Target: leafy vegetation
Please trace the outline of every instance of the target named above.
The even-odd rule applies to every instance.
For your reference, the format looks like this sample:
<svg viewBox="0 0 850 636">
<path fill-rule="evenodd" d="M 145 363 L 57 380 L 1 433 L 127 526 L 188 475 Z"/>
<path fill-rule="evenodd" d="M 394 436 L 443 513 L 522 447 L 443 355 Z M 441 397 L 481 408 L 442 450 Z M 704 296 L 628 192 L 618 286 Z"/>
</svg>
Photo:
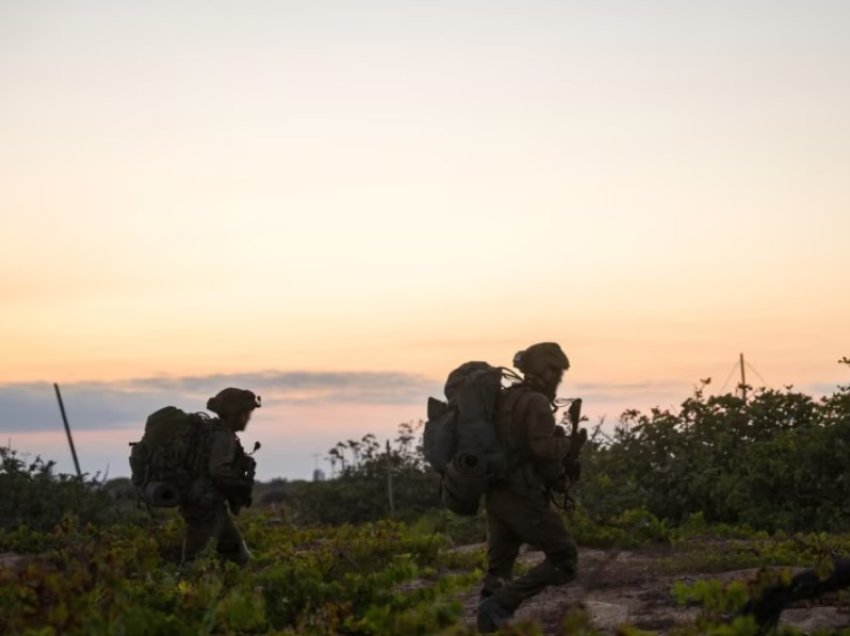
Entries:
<svg viewBox="0 0 850 636">
<path fill-rule="evenodd" d="M 675 410 L 653 408 L 647 413 L 627 410 L 610 433 L 598 425 L 582 453 L 583 479 L 573 494 L 578 508 L 572 520 L 580 536 L 588 524 L 594 533 L 607 527 L 606 537 L 596 535 L 596 544 L 634 540 L 635 518 L 653 526 L 650 516 L 669 530 L 700 514 L 710 524 L 728 524 L 770 531 L 842 530 L 850 526 L 850 461 L 850 386 L 839 386 L 832 395 L 817 399 L 788 387 L 784 390 L 752 389 L 748 401 L 735 394 L 707 395 L 710 379 L 706 381 Z M 337 475 L 327 482 L 281 482 L 267 486 L 259 501 L 280 506 L 294 523 L 311 524 L 361 523 L 391 516 L 411 521 L 441 511 L 438 476 L 424 464 L 417 425 L 403 424 L 396 439 L 383 448 L 372 435 L 339 443 L 328 452 Z M 394 507 L 390 510 L 387 473 L 392 473 Z M 664 528 L 657 526 L 647 532 L 663 541 Z"/>
<path fill-rule="evenodd" d="M 736 395 L 705 396 L 708 379 L 702 386 L 675 411 L 656 409 L 647 414 L 627 410 L 611 435 L 606 435 L 598 428 L 583 452 L 583 480 L 579 492 L 580 502 L 590 516 L 600 522 L 614 519 L 632 509 L 644 509 L 669 525 L 678 525 L 698 512 L 710 523 L 744 524 L 756 529 L 796 531 L 803 530 L 843 530 L 850 526 L 850 462 L 850 386 L 840 386 L 834 394 L 817 400 L 790 387 L 782 391 L 759 389 L 746 401 Z"/>
<path fill-rule="evenodd" d="M 439 507 L 438 478 L 423 463 L 417 427 L 405 423 L 394 441 L 382 446 L 372 435 L 338 444 L 330 452 L 336 476 L 326 482 L 274 482 L 259 486 L 254 498 L 262 505 L 237 520 L 254 557 L 246 570 L 218 562 L 211 551 L 185 568 L 177 565 L 183 522 L 172 511 L 150 515 L 135 505 L 117 501 L 99 481 L 54 474 L 51 462 L 26 462 L 12 449 L 0 449 L 0 632 L 12 634 L 459 634 L 472 633 L 462 620 L 461 594 L 479 580 L 484 563 L 483 548 L 455 549 L 486 539 L 484 517 L 458 518 Z M 716 572 L 744 567 L 813 565 L 850 552 L 850 536 L 838 533 L 850 527 L 850 464 L 850 387 L 839 387 L 832 396 L 816 399 L 791 389 L 754 391 L 747 402 L 734 395 L 707 396 L 707 382 L 676 410 L 627 411 L 610 435 L 598 428 L 585 449 L 583 479 L 566 522 L 581 546 L 630 548 L 662 544 L 654 563 L 657 575 Z M 701 634 L 740 636 L 760 633 L 753 620 L 734 613 L 765 586 L 789 575 L 772 569 L 750 584 L 704 580 L 676 585 L 674 592 L 682 603 L 703 608 L 697 622 L 668 632 L 682 636 Z M 565 617 L 564 634 L 600 634 L 580 607 Z M 518 623 L 505 634 L 540 634 L 540 626 Z M 625 626 L 620 633 L 633 636 L 649 633 Z"/>
<path fill-rule="evenodd" d="M 442 510 L 439 498 L 439 476 L 425 466 L 420 443 L 419 425 L 404 423 L 399 426 L 397 437 L 382 446 L 372 434 L 338 443 L 328 453 L 335 475 L 332 480 L 311 482 L 280 480 L 260 487 L 259 497 L 253 497 L 264 505 L 273 505 L 283 511 L 289 521 L 298 524 L 321 524 L 362 523 L 392 517 L 398 519 L 415 520 L 425 512 Z M 392 507 L 390 496 L 390 477 L 392 484 Z"/>
<path fill-rule="evenodd" d="M 82 527 L 67 519 L 51 533 L 10 531 L 0 534 L 0 549 L 35 547 L 40 555 L 1 570 L 0 579 L 0 633 L 127 634 L 270 633 L 291 634 L 334 634 L 431 633 L 456 622 L 460 609 L 455 597 L 458 590 L 477 579 L 481 554 L 449 553 L 443 536 L 418 534 L 393 521 L 328 529 L 296 529 L 267 514 L 253 514 L 239 521 L 254 554 L 249 570 L 219 563 L 211 553 L 182 570 L 167 557 L 180 542 L 181 523 L 175 518 L 152 530 L 151 526 L 124 524 L 103 528 L 90 525 Z"/>
<path fill-rule="evenodd" d="M 46 462 L 38 457 L 28 462 L 10 447 L 0 447 L 0 517 L 0 529 L 13 529 L 21 525 L 36 529 L 51 529 L 60 522 L 67 512 L 71 511 L 84 523 L 108 523 L 117 519 L 117 512 L 112 500 L 95 479 L 87 481 L 75 476 L 53 474 L 54 462 Z"/>
</svg>

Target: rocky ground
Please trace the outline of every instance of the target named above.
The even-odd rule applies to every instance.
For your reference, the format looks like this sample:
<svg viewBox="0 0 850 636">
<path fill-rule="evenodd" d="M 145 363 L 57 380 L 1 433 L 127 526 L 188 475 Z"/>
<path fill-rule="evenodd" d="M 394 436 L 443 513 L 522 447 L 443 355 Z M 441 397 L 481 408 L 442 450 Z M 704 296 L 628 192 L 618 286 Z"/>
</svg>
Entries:
<svg viewBox="0 0 850 636">
<path fill-rule="evenodd" d="M 582 607 L 588 612 L 594 625 L 608 633 L 615 634 L 618 626 L 627 623 L 635 627 L 663 634 L 680 625 L 693 624 L 699 614 L 699 607 L 681 607 L 670 592 L 675 581 L 691 582 L 704 578 L 717 578 L 725 581 L 754 579 L 757 570 L 751 569 L 704 573 L 671 574 L 676 557 L 668 550 L 621 551 L 581 550 L 580 555 L 579 578 L 571 584 L 548 589 L 522 606 L 515 616 L 516 621 L 533 620 L 542 626 L 545 634 L 560 635 L 564 619 L 571 610 Z M 850 608 L 837 597 L 821 598 L 817 603 L 791 607 L 782 614 L 782 623 L 810 632 L 819 629 L 834 629 L 850 627 Z M 469 626 L 474 625 L 479 591 L 477 587 L 464 597 L 465 616 Z M 540 553 L 529 552 L 519 557 L 522 564 L 532 566 L 543 558 Z"/>
</svg>

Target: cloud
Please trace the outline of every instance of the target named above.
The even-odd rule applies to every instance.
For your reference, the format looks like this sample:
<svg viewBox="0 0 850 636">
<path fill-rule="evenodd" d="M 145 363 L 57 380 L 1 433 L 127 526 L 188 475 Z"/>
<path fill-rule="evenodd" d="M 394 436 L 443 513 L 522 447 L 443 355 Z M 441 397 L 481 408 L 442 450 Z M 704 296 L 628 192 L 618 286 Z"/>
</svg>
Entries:
<svg viewBox="0 0 850 636">
<path fill-rule="evenodd" d="M 248 373 L 197 375 L 179 377 L 155 376 L 107 382 L 93 381 L 66 384 L 61 387 L 70 422 L 75 430 L 105 430 L 138 429 L 148 414 L 165 405 L 172 404 L 187 410 L 201 410 L 210 396 L 226 386 L 249 388 L 262 395 L 265 406 L 302 406 L 322 409 L 323 405 L 422 406 L 427 395 L 441 395 L 441 382 L 421 375 L 401 372 L 274 371 L 270 370 Z M 614 418 L 627 408 L 647 409 L 653 406 L 676 406 L 693 392 L 694 383 L 664 379 L 655 381 L 619 382 L 586 382 L 566 385 L 561 394 L 584 397 L 586 413 L 593 416 L 605 414 Z M 0 384 L 0 440 L 3 434 L 61 430 L 61 421 L 52 385 L 40 382 Z M 832 394 L 836 387 L 833 383 L 808 384 L 801 388 L 814 394 Z"/>
<path fill-rule="evenodd" d="M 249 388 L 257 393 L 270 395 L 271 399 L 305 403 L 324 402 L 380 404 L 401 404 L 422 399 L 422 393 L 437 390 L 437 383 L 423 376 L 399 372 L 345 372 L 265 371 L 251 373 L 229 374 L 219 374 L 173 378 L 167 377 L 156 377 L 131 380 L 123 385 L 126 391 L 159 391 L 207 397 L 227 386 Z"/>
<path fill-rule="evenodd" d="M 422 402 L 425 396 L 439 392 L 439 383 L 420 375 L 397 372 L 336 372 L 264 371 L 266 372 L 177 377 L 149 377 L 110 382 L 79 382 L 60 386 L 69 419 L 75 429 L 94 430 L 137 427 L 145 416 L 164 405 L 173 404 L 188 410 L 201 410 L 209 396 L 228 386 L 248 388 L 264 396 L 264 404 L 273 405 L 277 403 L 317 405 L 324 403 L 385 405 L 412 404 Z M 60 417 L 52 385 L 45 383 L 0 384 L 0 433 L 15 432 L 55 431 Z"/>
<path fill-rule="evenodd" d="M 680 390 L 689 386 L 686 382 L 669 380 L 665 381 L 648 381 L 625 383 L 590 382 L 578 383 L 574 385 L 578 391 L 587 392 L 603 392 L 610 395 L 611 392 L 615 392 L 631 393 L 639 391 L 659 391 Z"/>
</svg>

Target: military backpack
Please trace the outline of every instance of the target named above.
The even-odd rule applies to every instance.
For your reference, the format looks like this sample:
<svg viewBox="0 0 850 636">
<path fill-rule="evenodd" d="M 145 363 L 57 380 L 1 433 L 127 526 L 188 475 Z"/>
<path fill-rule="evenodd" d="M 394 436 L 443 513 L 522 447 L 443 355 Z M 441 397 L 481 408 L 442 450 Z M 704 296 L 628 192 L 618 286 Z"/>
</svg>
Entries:
<svg viewBox="0 0 850 636">
<path fill-rule="evenodd" d="M 476 515 L 480 500 L 489 485 L 505 477 L 507 469 L 507 451 L 497 432 L 495 421 L 499 398 L 503 389 L 502 380 L 511 372 L 484 362 L 468 362 L 449 373 L 444 390 L 446 401 L 428 398 L 428 416 L 423 435 L 423 448 L 426 461 L 441 474 L 441 499 L 448 509 L 460 515 Z"/>
<path fill-rule="evenodd" d="M 187 413 L 174 406 L 166 406 L 147 417 L 143 438 L 131 444 L 130 464 L 133 483 L 150 505 L 160 507 L 172 507 L 186 502 L 193 484 L 206 474 L 209 449 L 209 439 L 213 426 L 213 421 L 203 413 Z"/>
</svg>

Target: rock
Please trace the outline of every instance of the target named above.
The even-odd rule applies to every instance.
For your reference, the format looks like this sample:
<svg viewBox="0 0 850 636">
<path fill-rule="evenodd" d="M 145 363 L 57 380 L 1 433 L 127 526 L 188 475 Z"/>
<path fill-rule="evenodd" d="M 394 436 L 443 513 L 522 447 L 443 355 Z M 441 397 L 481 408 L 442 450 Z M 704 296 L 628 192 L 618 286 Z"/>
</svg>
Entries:
<svg viewBox="0 0 850 636">
<path fill-rule="evenodd" d="M 585 601 L 584 604 L 594 626 L 600 629 L 613 629 L 628 621 L 629 615 L 629 610 L 628 606 L 595 601 Z"/>
<path fill-rule="evenodd" d="M 786 610 L 782 613 L 781 624 L 788 625 L 807 632 L 822 629 L 835 629 L 850 626 L 850 618 L 846 613 L 835 607 L 813 607 L 811 608 L 794 608 Z"/>
</svg>

